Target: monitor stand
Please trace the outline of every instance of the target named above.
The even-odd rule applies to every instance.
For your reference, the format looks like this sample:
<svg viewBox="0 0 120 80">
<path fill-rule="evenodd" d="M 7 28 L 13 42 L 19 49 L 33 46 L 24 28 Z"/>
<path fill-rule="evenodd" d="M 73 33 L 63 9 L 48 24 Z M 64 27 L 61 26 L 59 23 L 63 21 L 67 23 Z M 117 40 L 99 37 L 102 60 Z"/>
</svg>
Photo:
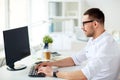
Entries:
<svg viewBox="0 0 120 80">
<path fill-rule="evenodd" d="M 26 69 L 24 68 L 28 67 L 22 64 L 17 65 L 19 64 L 15 65 L 16 66 L 12 65 L 8 65 L 7 69 L 10 71 L 16 71 Z"/>
</svg>

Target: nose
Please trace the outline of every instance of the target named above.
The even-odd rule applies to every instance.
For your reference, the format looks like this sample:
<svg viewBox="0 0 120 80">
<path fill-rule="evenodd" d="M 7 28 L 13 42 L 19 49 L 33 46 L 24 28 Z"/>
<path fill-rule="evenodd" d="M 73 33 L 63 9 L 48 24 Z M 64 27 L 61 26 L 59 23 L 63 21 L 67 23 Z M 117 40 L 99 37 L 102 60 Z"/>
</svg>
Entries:
<svg viewBox="0 0 120 80">
<path fill-rule="evenodd" d="M 84 26 L 81 26 L 82 31 L 84 28 Z"/>
<path fill-rule="evenodd" d="M 85 31 L 85 27 L 83 26 L 82 25 L 81 30 Z"/>
</svg>

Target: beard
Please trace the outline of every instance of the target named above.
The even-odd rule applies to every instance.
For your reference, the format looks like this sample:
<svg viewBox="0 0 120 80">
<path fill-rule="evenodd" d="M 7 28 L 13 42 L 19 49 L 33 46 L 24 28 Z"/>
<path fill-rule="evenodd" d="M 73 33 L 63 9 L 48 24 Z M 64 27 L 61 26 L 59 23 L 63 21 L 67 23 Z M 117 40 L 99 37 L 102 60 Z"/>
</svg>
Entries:
<svg viewBox="0 0 120 80">
<path fill-rule="evenodd" d="M 95 31 L 90 31 L 92 32 L 85 32 L 86 36 L 89 37 L 93 37 L 95 33 L 93 32 Z"/>
</svg>

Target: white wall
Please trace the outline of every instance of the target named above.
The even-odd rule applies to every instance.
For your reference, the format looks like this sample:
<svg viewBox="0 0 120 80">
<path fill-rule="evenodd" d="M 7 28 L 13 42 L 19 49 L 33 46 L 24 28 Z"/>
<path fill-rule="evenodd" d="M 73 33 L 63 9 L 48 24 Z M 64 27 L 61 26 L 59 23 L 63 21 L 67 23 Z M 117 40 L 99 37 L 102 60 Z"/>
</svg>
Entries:
<svg viewBox="0 0 120 80">
<path fill-rule="evenodd" d="M 110 32 L 115 30 L 118 31 L 119 30 L 120 32 L 120 8 L 119 10 L 120 4 L 120 0 L 83 0 L 82 8 L 83 10 L 82 9 L 83 12 L 81 13 L 84 13 L 84 11 L 90 8 L 95 7 L 99 8 L 104 12 L 106 20 L 105 18 L 105 24 L 106 30 L 108 30 Z"/>
</svg>

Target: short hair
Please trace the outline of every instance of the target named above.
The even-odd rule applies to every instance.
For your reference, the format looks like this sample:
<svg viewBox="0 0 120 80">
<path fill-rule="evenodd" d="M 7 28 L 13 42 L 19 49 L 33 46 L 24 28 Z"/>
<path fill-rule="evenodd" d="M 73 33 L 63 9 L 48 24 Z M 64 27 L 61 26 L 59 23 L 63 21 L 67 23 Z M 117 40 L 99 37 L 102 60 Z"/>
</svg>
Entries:
<svg viewBox="0 0 120 80">
<path fill-rule="evenodd" d="M 95 20 L 103 24 L 104 24 L 105 19 L 104 14 L 99 8 L 90 8 L 92 9 L 88 9 L 84 14 L 85 15 L 89 15 L 89 18 L 93 20 Z"/>
</svg>

